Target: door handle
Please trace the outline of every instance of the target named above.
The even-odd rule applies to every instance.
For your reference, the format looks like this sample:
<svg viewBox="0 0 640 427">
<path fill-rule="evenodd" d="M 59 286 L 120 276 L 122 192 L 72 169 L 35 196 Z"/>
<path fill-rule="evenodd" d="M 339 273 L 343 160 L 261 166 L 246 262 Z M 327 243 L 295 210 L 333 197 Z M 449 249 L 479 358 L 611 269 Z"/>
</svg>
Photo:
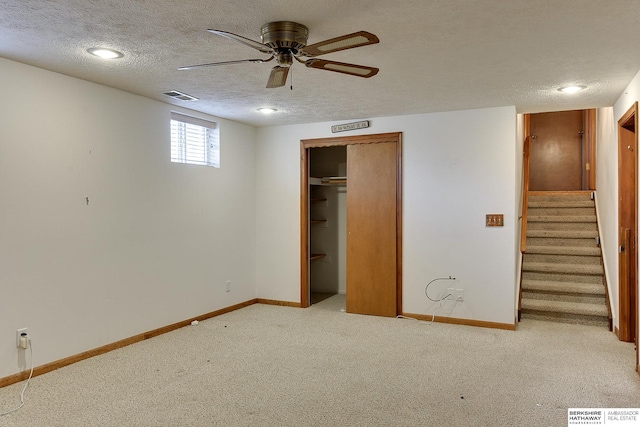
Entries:
<svg viewBox="0 0 640 427">
<path fill-rule="evenodd" d="M 619 253 L 625 253 L 626 251 L 625 245 L 620 245 L 619 248 Z"/>
</svg>

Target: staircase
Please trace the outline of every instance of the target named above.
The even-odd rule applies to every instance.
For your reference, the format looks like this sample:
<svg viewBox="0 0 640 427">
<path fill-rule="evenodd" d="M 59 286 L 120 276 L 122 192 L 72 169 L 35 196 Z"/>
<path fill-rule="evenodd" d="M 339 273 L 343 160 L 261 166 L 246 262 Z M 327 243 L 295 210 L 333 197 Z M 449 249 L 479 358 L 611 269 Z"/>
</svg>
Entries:
<svg viewBox="0 0 640 427">
<path fill-rule="evenodd" d="M 610 327 L 608 305 L 605 289 L 594 202 L 590 192 L 529 192 L 526 243 L 526 252 L 523 258 L 521 317 L 524 318 Z"/>
</svg>

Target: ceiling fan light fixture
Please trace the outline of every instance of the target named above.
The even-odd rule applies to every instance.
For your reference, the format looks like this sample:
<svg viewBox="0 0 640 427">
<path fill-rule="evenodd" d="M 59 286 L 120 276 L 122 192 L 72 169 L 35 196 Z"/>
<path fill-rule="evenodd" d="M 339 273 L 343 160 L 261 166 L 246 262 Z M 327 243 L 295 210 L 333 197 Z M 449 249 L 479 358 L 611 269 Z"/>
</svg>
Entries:
<svg viewBox="0 0 640 427">
<path fill-rule="evenodd" d="M 266 115 L 274 113 L 278 111 L 277 109 L 270 107 L 261 107 L 256 110 Z"/>
<path fill-rule="evenodd" d="M 282 66 L 278 65 L 278 66 L 273 67 L 267 83 L 267 88 L 274 88 L 284 86 L 286 82 L 289 71 L 289 66 Z"/>
<path fill-rule="evenodd" d="M 572 86 L 567 86 L 559 88 L 558 91 L 569 94 L 573 94 L 583 90 L 587 87 L 583 85 L 570 85 Z"/>
<path fill-rule="evenodd" d="M 124 54 L 118 51 L 106 48 L 96 47 L 87 49 L 87 52 L 95 56 L 99 57 L 103 59 L 115 59 L 120 58 L 124 56 Z"/>
</svg>

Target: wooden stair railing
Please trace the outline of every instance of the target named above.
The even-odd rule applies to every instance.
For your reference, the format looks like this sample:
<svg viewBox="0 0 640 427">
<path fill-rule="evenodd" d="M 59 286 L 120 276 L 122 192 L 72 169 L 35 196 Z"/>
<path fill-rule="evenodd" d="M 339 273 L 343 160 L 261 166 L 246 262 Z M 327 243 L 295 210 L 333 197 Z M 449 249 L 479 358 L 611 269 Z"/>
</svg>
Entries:
<svg viewBox="0 0 640 427">
<path fill-rule="evenodd" d="M 524 142 L 523 159 L 523 184 L 522 207 L 522 218 L 520 242 L 520 251 L 525 254 L 526 250 L 527 219 L 528 212 L 529 175 L 530 159 L 530 137 L 527 137 Z"/>
<path fill-rule="evenodd" d="M 520 321 L 521 319 L 522 283 L 522 263 L 524 254 L 526 251 L 526 244 L 528 209 L 529 176 L 530 156 L 530 135 L 525 138 L 523 149 L 523 183 L 522 206 L 520 246 L 521 256 L 521 265 L 518 301 L 517 312 L 517 320 Z"/>
</svg>

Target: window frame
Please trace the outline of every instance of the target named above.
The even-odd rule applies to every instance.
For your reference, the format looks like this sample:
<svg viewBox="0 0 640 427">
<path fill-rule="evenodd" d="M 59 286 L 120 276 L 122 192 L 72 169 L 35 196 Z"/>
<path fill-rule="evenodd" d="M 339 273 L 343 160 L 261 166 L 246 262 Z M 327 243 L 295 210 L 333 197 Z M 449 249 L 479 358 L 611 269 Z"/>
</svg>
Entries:
<svg viewBox="0 0 640 427">
<path fill-rule="evenodd" d="M 213 167 L 220 168 L 220 150 L 219 127 L 216 122 L 201 119 L 172 111 L 170 123 L 170 159 L 172 163 L 179 163 Z"/>
</svg>

